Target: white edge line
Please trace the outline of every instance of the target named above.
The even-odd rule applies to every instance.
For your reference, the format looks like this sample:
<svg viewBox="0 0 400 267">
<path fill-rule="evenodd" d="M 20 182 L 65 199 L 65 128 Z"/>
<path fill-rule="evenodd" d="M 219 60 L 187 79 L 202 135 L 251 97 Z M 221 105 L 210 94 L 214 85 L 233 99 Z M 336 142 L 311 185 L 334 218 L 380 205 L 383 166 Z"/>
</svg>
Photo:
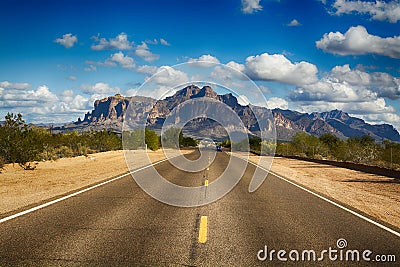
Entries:
<svg viewBox="0 0 400 267">
<path fill-rule="evenodd" d="M 277 174 L 274 172 L 268 170 L 261 166 L 254 163 L 249 160 L 247 160 L 248 162 L 261 169 L 267 172 L 268 173 L 270 173 L 278 178 L 287 182 L 323 200 L 356 216 L 372 224 L 397 236 L 398 237 L 400 237 L 400 233 L 390 228 L 375 221 L 356 212 L 337 203 L 306 188 Z M 235 156 L 239 158 L 241 157 Z M 244 160 L 243 158 L 240 159 Z"/>
<path fill-rule="evenodd" d="M 62 197 L 45 203 L 26 210 L 9 216 L 4 218 L 0 219 L 0 223 L 6 222 L 7 221 L 21 216 L 35 211 L 65 200 L 88 191 L 104 185 L 120 179 L 124 177 L 145 169 L 163 162 L 168 160 L 168 158 L 164 159 L 156 162 L 139 168 L 127 173 L 103 182 L 71 194 Z"/>
</svg>

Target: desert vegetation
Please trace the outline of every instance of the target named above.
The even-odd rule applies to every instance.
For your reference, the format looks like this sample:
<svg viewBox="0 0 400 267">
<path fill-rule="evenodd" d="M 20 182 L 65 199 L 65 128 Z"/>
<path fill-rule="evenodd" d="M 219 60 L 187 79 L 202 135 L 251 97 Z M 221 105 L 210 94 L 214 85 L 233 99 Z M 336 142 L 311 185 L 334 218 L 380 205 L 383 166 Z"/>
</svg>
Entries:
<svg viewBox="0 0 400 267">
<path fill-rule="evenodd" d="M 22 167 L 27 170 L 35 168 L 34 161 L 51 160 L 55 160 L 59 158 L 76 156 L 99 152 L 122 149 L 121 138 L 117 136 L 114 132 L 105 130 L 97 132 L 92 131 L 80 133 L 74 131 L 66 133 L 53 134 L 50 129 L 27 125 L 24 121 L 21 114 L 16 115 L 12 114 L 6 114 L 4 123 L 0 128 L 0 167 L 6 163 L 18 164 Z"/>
<path fill-rule="evenodd" d="M 287 156 L 297 156 L 305 158 L 320 159 L 357 163 L 382 167 L 395 170 L 400 168 L 400 144 L 386 140 L 382 143 L 378 143 L 371 137 L 367 135 L 361 136 L 351 137 L 346 140 L 342 140 L 331 134 L 324 134 L 319 137 L 302 132 L 298 132 L 290 142 L 277 142 L 275 152 L 276 155 Z M 257 138 L 250 138 L 249 143 L 251 151 L 258 153 L 270 154 L 274 149 L 273 144 Z M 224 141 L 222 145 L 228 146 L 232 145 L 228 141 Z"/>
<path fill-rule="evenodd" d="M 53 134 L 50 129 L 42 127 L 37 127 L 26 124 L 21 114 L 6 114 L 4 125 L 0 125 L 0 170 L 7 163 L 19 164 L 23 168 L 27 170 L 35 169 L 35 162 L 46 160 L 55 160 L 60 158 L 80 156 L 92 153 L 119 150 L 123 148 L 122 138 L 126 149 L 138 149 L 147 146 L 148 149 L 155 151 L 161 147 L 161 138 L 152 130 L 147 128 L 143 130 L 141 129 L 130 132 L 122 132 L 123 138 L 118 134 L 111 130 L 80 132 L 75 131 Z M 178 134 L 179 146 L 197 146 L 197 141 L 190 137 L 184 137 L 182 131 L 172 128 L 166 132 L 166 139 L 164 144 L 171 148 L 176 146 L 171 140 Z"/>
</svg>

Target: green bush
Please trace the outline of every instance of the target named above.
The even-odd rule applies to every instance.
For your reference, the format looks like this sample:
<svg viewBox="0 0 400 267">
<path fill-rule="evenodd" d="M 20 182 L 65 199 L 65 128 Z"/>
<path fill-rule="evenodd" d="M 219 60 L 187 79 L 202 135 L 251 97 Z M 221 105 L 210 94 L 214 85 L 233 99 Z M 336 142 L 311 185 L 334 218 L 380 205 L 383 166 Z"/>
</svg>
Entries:
<svg viewBox="0 0 400 267">
<path fill-rule="evenodd" d="M 145 130 L 145 141 L 147 145 L 147 148 L 153 151 L 155 151 L 159 149 L 160 148 L 160 144 L 158 135 L 154 131 L 147 128 Z"/>
</svg>

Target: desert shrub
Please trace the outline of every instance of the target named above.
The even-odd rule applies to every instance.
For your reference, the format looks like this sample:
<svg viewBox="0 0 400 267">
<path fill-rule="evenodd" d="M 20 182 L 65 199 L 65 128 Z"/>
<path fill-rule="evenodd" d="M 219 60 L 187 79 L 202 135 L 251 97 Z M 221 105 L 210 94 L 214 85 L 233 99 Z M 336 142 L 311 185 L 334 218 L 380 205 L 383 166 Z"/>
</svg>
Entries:
<svg viewBox="0 0 400 267">
<path fill-rule="evenodd" d="M 147 148 L 153 151 L 155 151 L 159 149 L 160 147 L 160 143 L 158 135 L 154 131 L 147 128 L 145 130 L 145 141 L 147 145 Z"/>
<path fill-rule="evenodd" d="M 162 142 L 163 147 L 168 148 L 179 148 L 179 144 L 182 143 L 183 139 L 182 131 L 181 130 L 177 128 L 171 127 L 164 131 L 163 131 L 161 136 Z M 147 131 L 146 133 L 146 144 L 147 142 Z M 146 127 L 146 131 L 148 130 Z"/>
<path fill-rule="evenodd" d="M 264 155 L 274 155 L 274 154 L 276 150 L 276 146 L 277 146 L 275 142 L 271 140 L 263 140 L 261 143 L 261 154 Z"/>
<path fill-rule="evenodd" d="M 182 143 L 181 141 L 180 146 L 187 147 L 193 147 L 197 146 L 198 142 L 197 140 L 191 137 L 183 137 L 182 139 Z"/>
<path fill-rule="evenodd" d="M 61 146 L 59 147 L 55 149 L 54 148 L 54 152 L 58 157 L 59 158 L 72 157 L 74 154 L 73 150 L 70 148 L 66 146 Z"/>
</svg>

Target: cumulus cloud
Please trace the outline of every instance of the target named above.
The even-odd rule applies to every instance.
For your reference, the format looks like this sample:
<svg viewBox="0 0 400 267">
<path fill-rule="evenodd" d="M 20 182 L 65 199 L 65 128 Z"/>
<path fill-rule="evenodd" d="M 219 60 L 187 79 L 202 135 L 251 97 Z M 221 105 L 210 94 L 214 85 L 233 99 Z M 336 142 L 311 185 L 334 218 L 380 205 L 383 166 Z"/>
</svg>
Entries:
<svg viewBox="0 0 400 267">
<path fill-rule="evenodd" d="M 292 27 L 300 26 L 301 25 L 299 21 L 295 19 L 293 19 L 289 24 L 288 22 L 287 26 Z"/>
<path fill-rule="evenodd" d="M 242 0 L 242 12 L 246 14 L 251 14 L 262 10 L 262 6 L 260 4 L 260 0 Z"/>
<path fill-rule="evenodd" d="M 99 82 L 93 85 L 89 84 L 83 84 L 81 87 L 83 92 L 87 94 L 95 94 L 109 96 L 107 95 L 119 93 L 121 91 L 119 87 L 112 87 L 107 83 L 101 82 Z"/>
<path fill-rule="evenodd" d="M 158 70 L 159 69 L 155 66 L 143 65 L 142 66 L 138 66 L 136 69 L 137 72 L 146 74 L 151 75 L 155 74 Z"/>
<path fill-rule="evenodd" d="M 302 61 L 303 62 L 293 63 L 287 59 L 284 55 L 276 54 L 271 55 L 266 53 L 260 55 L 247 57 L 245 65 L 245 73 L 251 78 L 255 80 L 272 81 L 295 85 L 308 84 L 317 81 L 317 74 L 318 70 L 316 66 L 310 63 Z"/>
<path fill-rule="evenodd" d="M 400 36 L 389 37 L 385 38 L 369 34 L 364 26 L 350 27 L 345 34 L 338 32 L 334 32 L 326 33 L 320 40 L 316 42 L 316 46 L 326 52 L 341 55 L 354 55 L 375 54 L 387 56 L 393 58 L 400 58 Z"/>
<path fill-rule="evenodd" d="M 98 50 L 96 51 L 103 50 L 129 50 L 133 49 L 133 46 L 134 42 L 129 42 L 127 34 L 122 32 L 122 33 L 118 34 L 115 38 L 105 39 L 107 38 L 100 38 L 97 36 L 91 37 L 95 40 L 96 44 L 93 44 L 91 47 L 92 50 Z"/>
<path fill-rule="evenodd" d="M 177 70 L 169 66 L 161 66 L 156 71 L 157 75 L 153 76 L 151 80 L 151 82 L 158 84 L 156 85 L 169 86 L 174 86 L 176 85 L 185 83 L 189 81 L 189 78 L 187 74 L 179 70 Z M 148 81 L 149 77 L 148 77 L 144 80 Z"/>
<path fill-rule="evenodd" d="M 33 90 L 19 89 L 9 88 L 1 90 L 0 97 L 0 109 L 30 108 L 44 107 L 43 108 L 53 104 L 54 102 L 58 101 L 58 97 L 53 93 L 49 89 L 46 85 L 42 85 Z"/>
<path fill-rule="evenodd" d="M 274 109 L 277 108 L 287 110 L 289 106 L 287 101 L 285 99 L 277 97 L 272 97 L 268 99 L 267 99 L 266 103 L 268 108 L 270 109 Z"/>
<path fill-rule="evenodd" d="M 374 20 L 384 21 L 388 21 L 392 23 L 397 23 L 400 19 L 400 3 L 397 1 L 391 1 L 387 2 L 383 1 L 376 1 L 372 2 L 368 1 L 353 1 L 341 0 L 337 0 L 333 3 L 332 7 L 336 10 L 333 14 L 338 15 L 356 13 L 365 15 L 369 15 Z"/>
<path fill-rule="evenodd" d="M 159 99 L 172 95 L 179 89 L 177 86 L 185 84 L 189 82 L 190 80 L 188 76 L 185 72 L 175 69 L 169 66 L 161 66 L 155 70 L 149 66 L 143 66 L 142 70 L 150 72 L 146 78 L 145 76 L 145 82 L 140 89 L 140 92 L 136 92 L 140 95 L 151 97 Z"/>
<path fill-rule="evenodd" d="M 302 86 L 297 88 L 292 95 L 293 100 L 321 101 L 338 102 L 363 102 L 385 97 L 392 99 L 400 99 L 400 79 L 387 73 L 377 72 L 369 73 L 356 69 L 351 69 L 347 63 L 346 65 L 334 67 L 327 75 L 315 83 Z"/>
<path fill-rule="evenodd" d="M 190 58 L 187 62 L 197 66 L 206 67 L 213 66 L 214 64 L 218 64 L 220 63 L 219 59 L 209 54 L 207 55 L 203 55 L 198 58 Z"/>
<path fill-rule="evenodd" d="M 115 66 L 114 64 L 118 63 L 122 68 L 131 69 L 135 68 L 136 66 L 136 65 L 133 58 L 130 57 L 123 54 L 122 52 L 118 52 L 111 55 L 105 62 L 105 64 L 111 66 Z"/>
<path fill-rule="evenodd" d="M 368 73 L 364 71 L 357 69 L 352 70 L 348 64 L 341 66 L 337 66 L 332 69 L 330 73 L 330 77 L 339 81 L 346 82 L 350 86 L 367 88 L 372 91 L 376 93 L 378 97 L 386 97 L 392 99 L 400 99 L 400 78 L 391 76 L 390 74 L 382 72 L 378 72 Z"/>
<path fill-rule="evenodd" d="M 232 61 L 231 61 L 227 63 L 226 66 L 232 68 L 237 71 L 241 72 L 245 72 L 246 68 L 245 65 Z"/>
<path fill-rule="evenodd" d="M 135 49 L 135 54 L 140 57 L 144 59 L 146 61 L 151 62 L 159 59 L 160 56 L 157 54 L 152 53 L 149 49 L 149 48 L 145 42 L 142 42 L 142 44 L 137 46 Z"/>
<path fill-rule="evenodd" d="M 281 54 L 275 54 L 271 55 L 267 53 L 259 55 L 247 57 L 244 64 L 231 61 L 225 64 L 226 67 L 216 66 L 210 76 L 219 80 L 230 81 L 234 79 L 245 79 L 245 76 L 228 69 L 231 68 L 246 75 L 251 79 L 257 81 L 270 81 L 293 85 L 301 85 L 314 83 L 318 80 L 317 76 L 318 70 L 315 65 L 304 61 L 293 63 Z M 219 60 L 215 57 L 208 55 L 204 55 L 196 59 L 189 59 L 188 62 L 197 63 L 207 66 L 212 64 L 200 61 L 203 60 L 207 60 L 210 62 L 219 63 Z"/>
<path fill-rule="evenodd" d="M 28 89 L 32 86 L 28 83 L 14 83 L 7 81 L 3 81 L 1 82 L 0 83 L 0 88 L 7 89 L 14 89 L 21 90 Z"/>
<path fill-rule="evenodd" d="M 334 67 L 328 74 L 315 83 L 297 87 L 295 90 L 290 93 L 289 98 L 298 108 L 297 109 L 304 112 L 325 111 L 335 109 L 339 109 L 366 119 L 367 121 L 375 123 L 393 123 L 389 120 L 384 120 L 384 118 L 398 118 L 395 108 L 387 104 L 385 97 L 396 99 L 400 99 L 400 94 L 399 79 L 388 74 L 379 72 L 369 73 L 356 69 L 352 69 L 347 65 Z"/>
<path fill-rule="evenodd" d="M 58 38 L 54 40 L 54 42 L 59 44 L 65 47 L 65 48 L 69 48 L 73 47 L 76 42 L 77 44 L 78 39 L 76 35 L 72 35 L 72 34 L 73 33 L 63 34 L 62 38 Z"/>
</svg>

